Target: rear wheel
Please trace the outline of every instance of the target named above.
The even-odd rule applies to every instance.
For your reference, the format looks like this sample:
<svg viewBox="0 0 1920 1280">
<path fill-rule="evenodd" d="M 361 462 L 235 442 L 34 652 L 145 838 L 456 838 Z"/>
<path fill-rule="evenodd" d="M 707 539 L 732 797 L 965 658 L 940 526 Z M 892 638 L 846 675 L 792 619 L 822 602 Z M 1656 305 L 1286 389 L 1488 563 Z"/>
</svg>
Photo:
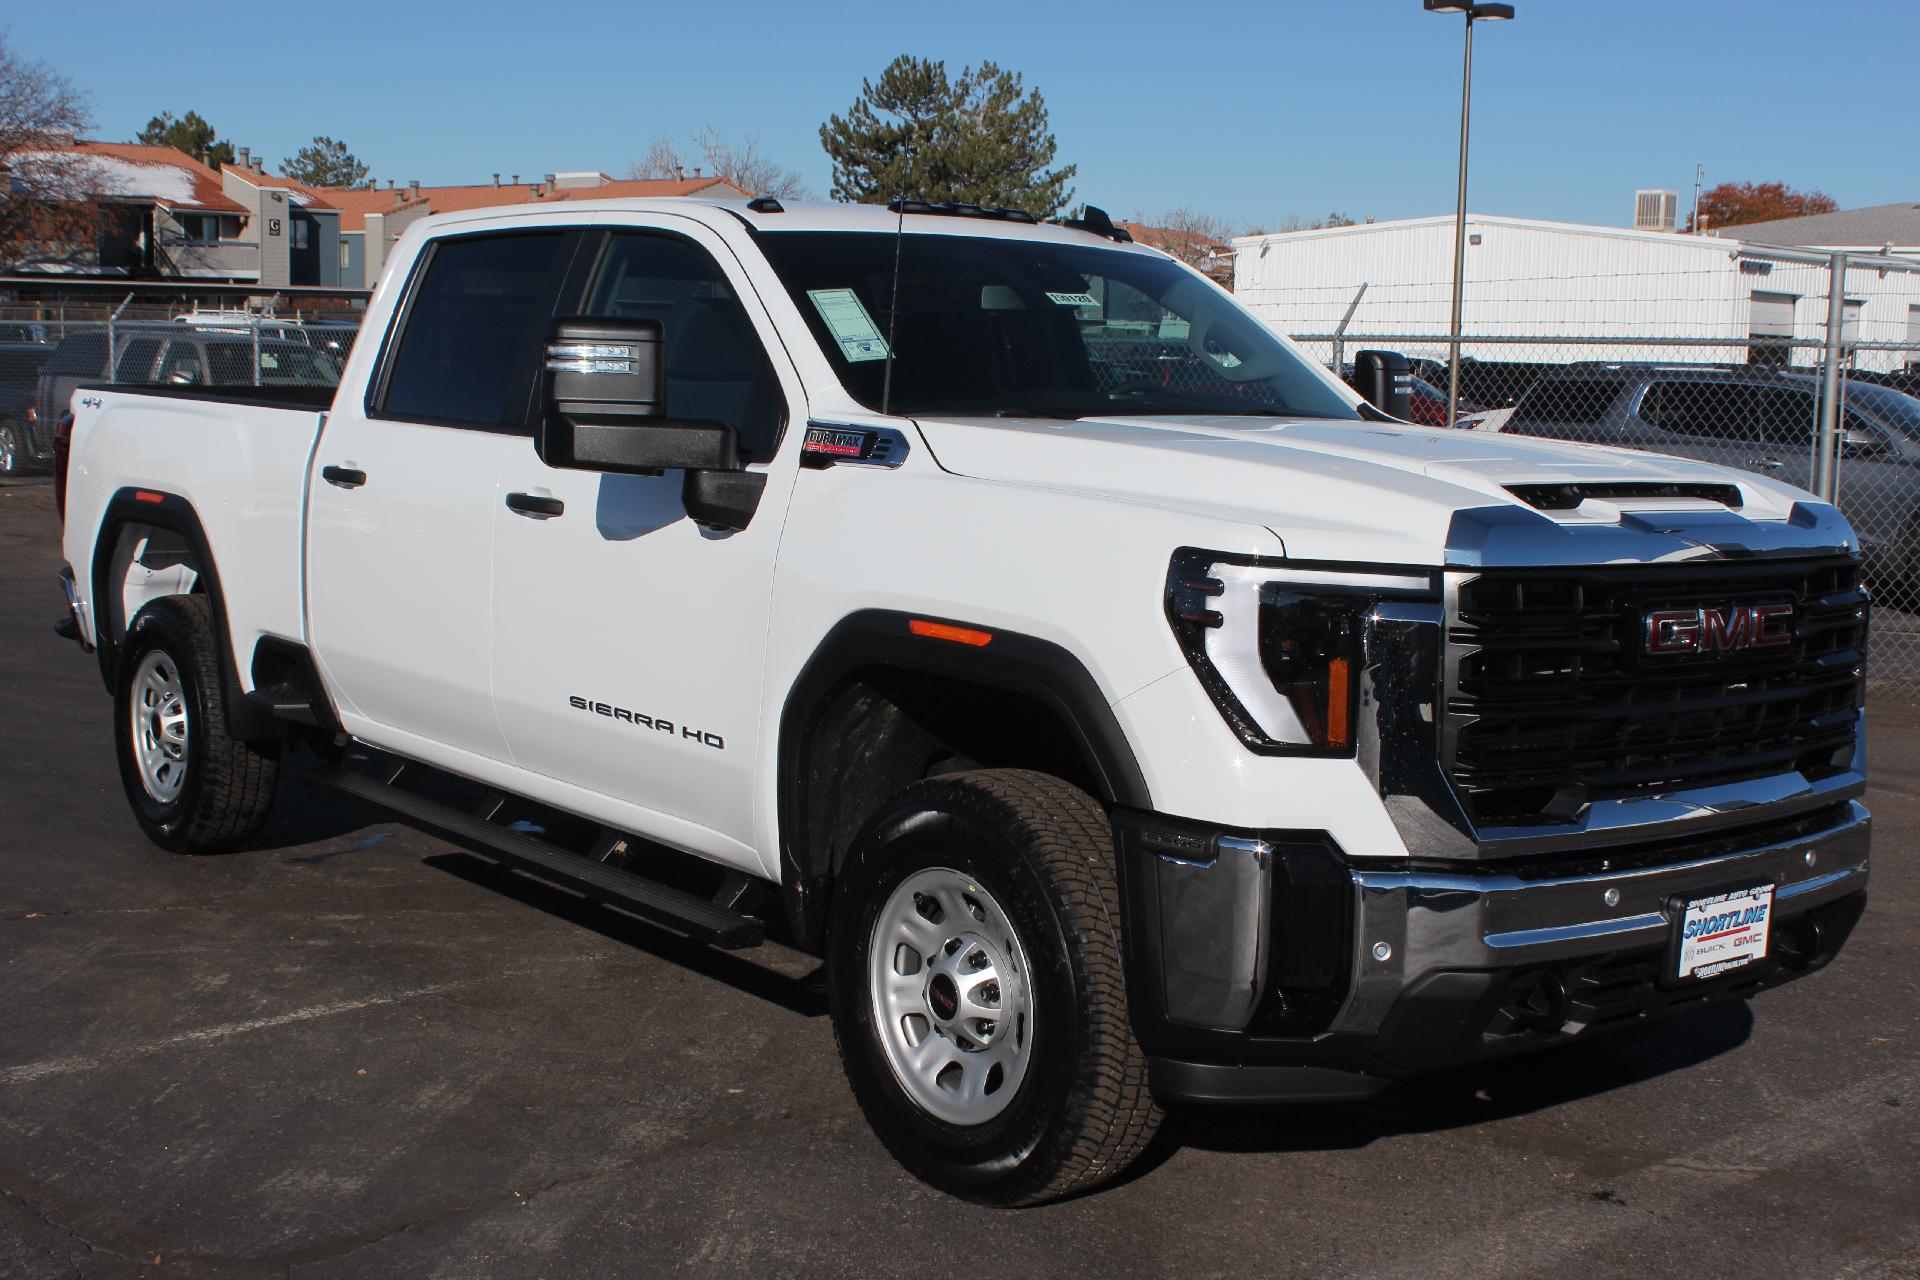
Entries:
<svg viewBox="0 0 1920 1280">
<path fill-rule="evenodd" d="M 21 474 L 24 469 L 24 458 L 21 452 L 20 436 L 13 424 L 0 424 L 0 475 L 13 476 Z"/>
<path fill-rule="evenodd" d="M 1055 777 L 993 769 L 929 779 L 904 789 L 867 824 L 837 882 L 828 957 L 834 1031 L 853 1091 L 873 1129 L 898 1159 L 927 1182 L 968 1198 L 996 1204 L 1032 1203 L 1099 1185 L 1123 1171 L 1145 1148 L 1161 1117 L 1148 1092 L 1146 1062 L 1130 1028 L 1122 969 L 1111 827 L 1095 800 Z"/>
<path fill-rule="evenodd" d="M 123 788 L 143 830 L 153 842 L 174 852 L 195 853 L 225 851 L 258 832 L 268 815 L 277 782 L 280 744 L 254 744 L 236 740 L 227 733 L 219 659 L 205 597 L 175 596 L 157 600 L 140 611 L 127 633 L 116 689 L 116 746 Z"/>
</svg>

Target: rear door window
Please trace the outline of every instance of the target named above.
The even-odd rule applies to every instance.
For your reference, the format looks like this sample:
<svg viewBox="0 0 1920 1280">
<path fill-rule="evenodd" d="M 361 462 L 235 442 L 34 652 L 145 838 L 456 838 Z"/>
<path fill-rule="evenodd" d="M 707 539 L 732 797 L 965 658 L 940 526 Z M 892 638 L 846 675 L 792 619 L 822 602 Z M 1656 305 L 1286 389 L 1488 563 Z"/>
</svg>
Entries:
<svg viewBox="0 0 1920 1280">
<path fill-rule="evenodd" d="M 123 383 L 142 384 L 150 380 L 163 343 L 158 337 L 137 337 L 127 343 L 120 356 L 115 370 L 114 381 Z"/>
<path fill-rule="evenodd" d="M 1514 419 L 1538 423 L 1574 425 L 1597 425 L 1606 415 L 1625 386 L 1623 380 L 1603 378 L 1565 378 L 1539 380 L 1522 397 L 1514 412 Z"/>
<path fill-rule="evenodd" d="M 1816 399 L 1810 392 L 1797 389 L 1766 389 L 1756 393 L 1759 424 L 1767 443 L 1810 449 L 1815 425 Z"/>
<path fill-rule="evenodd" d="M 442 239 L 431 245 L 390 354 L 379 413 L 385 417 L 500 430 L 529 430 L 535 374 L 545 331 L 575 237 L 572 231 L 558 230 Z"/>
<path fill-rule="evenodd" d="M 1760 437 L 1758 389 L 1744 384 L 1677 379 L 1652 382 L 1643 398 L 1637 415 L 1649 424 L 1672 434 L 1715 441 L 1724 440 L 1757 441 Z"/>
<path fill-rule="evenodd" d="M 208 381 L 206 369 L 197 343 L 189 341 L 176 341 L 170 344 L 163 358 L 157 381 L 163 384 L 182 385 L 204 385 Z"/>
</svg>

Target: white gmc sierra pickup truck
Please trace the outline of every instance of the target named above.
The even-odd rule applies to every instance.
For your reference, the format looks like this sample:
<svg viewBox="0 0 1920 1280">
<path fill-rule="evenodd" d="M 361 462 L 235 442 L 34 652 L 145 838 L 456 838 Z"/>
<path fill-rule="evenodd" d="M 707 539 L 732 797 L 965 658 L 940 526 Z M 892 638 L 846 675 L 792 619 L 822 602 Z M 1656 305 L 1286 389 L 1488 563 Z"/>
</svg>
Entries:
<svg viewBox="0 0 1920 1280">
<path fill-rule="evenodd" d="M 1315 365 L 1202 276 L 1128 238 L 1096 210 L 1063 225 L 970 205 L 798 206 L 755 202 L 612 201 L 434 216 L 406 232 L 374 294 L 336 394 L 83 386 L 58 434 L 69 634 L 94 654 L 111 693 L 125 794 L 152 841 L 182 853 L 229 848 L 258 832 L 290 741 L 315 780 L 517 867 L 719 947 L 752 946 L 767 930 L 823 956 L 833 1024 L 852 1090 L 885 1145 L 930 1183 L 991 1203 L 1033 1202 L 1113 1178 L 1147 1145 L 1166 1102 L 1354 1099 L 1417 1072 L 1609 1038 L 1700 1000 L 1744 998 L 1828 963 L 1865 907 L 1868 866 L 1862 716 L 1866 604 L 1853 532 L 1830 505 L 1764 478 L 1646 454 L 1407 425 Z"/>
</svg>

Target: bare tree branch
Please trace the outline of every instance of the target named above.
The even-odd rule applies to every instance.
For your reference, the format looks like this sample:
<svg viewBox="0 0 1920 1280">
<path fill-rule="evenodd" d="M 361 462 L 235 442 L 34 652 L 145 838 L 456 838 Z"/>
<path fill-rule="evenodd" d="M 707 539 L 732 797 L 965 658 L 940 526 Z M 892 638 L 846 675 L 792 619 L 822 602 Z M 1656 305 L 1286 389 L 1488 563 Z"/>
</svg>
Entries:
<svg viewBox="0 0 1920 1280">
<path fill-rule="evenodd" d="M 629 178 L 682 178 L 690 175 L 689 155 L 698 159 L 698 167 L 752 196 L 770 195 L 782 199 L 804 199 L 808 193 L 800 174 L 761 154 L 759 136 L 746 132 L 737 145 L 728 140 L 711 124 L 690 136 L 691 152 L 684 152 L 668 138 L 654 138 L 645 157 L 629 166 Z"/>
<path fill-rule="evenodd" d="M 98 211 L 90 197 L 83 157 L 69 149 L 76 136 L 90 125 L 88 97 L 44 62 L 28 60 L 16 53 L 4 33 L 0 31 L 0 181 L 0 267 L 13 268 L 30 261 L 70 261 L 92 249 L 98 226 Z"/>
</svg>

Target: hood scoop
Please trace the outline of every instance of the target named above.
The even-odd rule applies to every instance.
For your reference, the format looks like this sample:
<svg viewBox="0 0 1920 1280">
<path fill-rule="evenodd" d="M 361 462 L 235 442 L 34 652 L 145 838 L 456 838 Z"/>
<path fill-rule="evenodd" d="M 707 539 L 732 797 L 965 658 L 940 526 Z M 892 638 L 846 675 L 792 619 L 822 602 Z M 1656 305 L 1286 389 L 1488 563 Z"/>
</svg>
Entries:
<svg viewBox="0 0 1920 1280">
<path fill-rule="evenodd" d="M 1507 492 L 1534 509 L 1545 511 L 1573 511 L 1590 499 L 1635 505 L 1664 500 L 1684 500 L 1712 502 L 1736 510 L 1743 506 L 1743 495 L 1738 485 L 1730 483 L 1674 481 L 1592 481 L 1552 483 L 1514 484 L 1504 486 Z"/>
</svg>

